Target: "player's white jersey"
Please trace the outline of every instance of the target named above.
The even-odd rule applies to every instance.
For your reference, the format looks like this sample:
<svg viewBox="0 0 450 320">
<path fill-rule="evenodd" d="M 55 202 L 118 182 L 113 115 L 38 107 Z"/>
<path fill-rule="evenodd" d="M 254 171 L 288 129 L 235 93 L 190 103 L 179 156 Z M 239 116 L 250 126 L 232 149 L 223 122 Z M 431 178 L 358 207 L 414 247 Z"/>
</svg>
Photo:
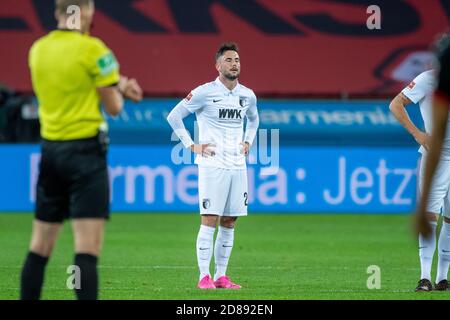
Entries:
<svg viewBox="0 0 450 320">
<path fill-rule="evenodd" d="M 414 103 L 419 103 L 420 110 L 422 118 L 424 122 L 425 130 L 430 135 L 432 131 L 432 94 L 435 88 L 435 70 L 429 70 L 424 72 L 419 75 L 406 87 L 401 92 Z M 446 136 L 443 147 L 450 150 L 450 129 L 449 131 L 450 124 L 447 129 Z M 425 149 L 421 146 L 418 152 L 424 153 Z"/>
<path fill-rule="evenodd" d="M 257 117 L 257 112 L 256 97 L 253 91 L 240 84 L 230 91 L 218 78 L 215 81 L 207 83 L 196 88 L 184 99 L 180 103 L 192 113 L 196 114 L 199 131 L 199 139 L 198 143 L 203 144 L 209 143 L 215 145 L 214 149 L 215 155 L 211 157 L 203 157 L 197 154 L 195 163 L 204 167 L 214 167 L 228 169 L 246 169 L 245 155 L 242 152 L 242 142 L 247 141 L 251 144 L 256 133 L 256 128 L 253 130 L 246 129 L 245 138 L 243 130 L 245 115 L 249 118 L 253 118 Z M 183 143 L 188 147 L 183 139 Z"/>
</svg>

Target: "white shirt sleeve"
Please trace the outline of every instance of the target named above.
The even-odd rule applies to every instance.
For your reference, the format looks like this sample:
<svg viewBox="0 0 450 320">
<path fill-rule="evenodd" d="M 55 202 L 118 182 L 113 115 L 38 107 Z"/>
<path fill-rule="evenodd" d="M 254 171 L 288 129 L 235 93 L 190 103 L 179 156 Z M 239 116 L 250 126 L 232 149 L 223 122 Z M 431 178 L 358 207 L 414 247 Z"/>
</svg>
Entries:
<svg viewBox="0 0 450 320">
<path fill-rule="evenodd" d="M 195 143 L 194 142 L 189 133 L 184 126 L 183 119 L 192 113 L 200 110 L 204 107 L 205 95 L 205 91 L 203 86 L 199 86 L 190 92 L 188 96 L 179 102 L 169 114 L 167 120 L 177 136 L 178 136 L 185 147 L 188 148 Z"/>
<path fill-rule="evenodd" d="M 244 142 L 248 142 L 251 146 L 253 142 L 257 132 L 259 125 L 259 119 L 257 107 L 257 99 L 254 93 L 250 99 L 250 105 L 246 112 L 247 120 L 246 128 L 244 136 Z"/>
<path fill-rule="evenodd" d="M 199 111 L 203 108 L 205 104 L 206 92 L 204 86 L 199 86 L 190 92 L 188 96 L 179 103 L 183 103 L 184 107 L 192 113 Z"/>
<path fill-rule="evenodd" d="M 424 72 L 419 75 L 406 87 L 402 90 L 402 93 L 410 100 L 414 103 L 417 103 L 425 97 L 429 92 L 429 81 L 428 81 L 426 73 Z"/>
<path fill-rule="evenodd" d="M 183 101 L 182 101 L 176 105 L 172 111 L 168 114 L 167 120 L 177 136 L 178 136 L 185 147 L 188 148 L 194 143 L 184 125 L 183 120 L 186 117 L 190 114 L 189 110 L 185 107 Z"/>
</svg>

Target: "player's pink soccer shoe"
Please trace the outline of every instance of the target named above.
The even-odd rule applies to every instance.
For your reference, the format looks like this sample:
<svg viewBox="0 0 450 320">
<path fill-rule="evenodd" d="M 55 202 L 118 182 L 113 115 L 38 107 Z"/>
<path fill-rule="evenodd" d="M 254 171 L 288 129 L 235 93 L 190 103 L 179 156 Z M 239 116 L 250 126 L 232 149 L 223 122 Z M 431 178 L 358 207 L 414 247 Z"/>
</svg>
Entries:
<svg viewBox="0 0 450 320">
<path fill-rule="evenodd" d="M 212 278 L 208 275 L 206 275 L 200 280 L 197 287 L 200 289 L 215 289 L 216 287 Z"/>
<path fill-rule="evenodd" d="M 232 282 L 231 281 L 228 276 L 222 276 L 214 282 L 214 284 L 216 288 L 235 289 L 241 289 L 241 286 Z"/>
</svg>

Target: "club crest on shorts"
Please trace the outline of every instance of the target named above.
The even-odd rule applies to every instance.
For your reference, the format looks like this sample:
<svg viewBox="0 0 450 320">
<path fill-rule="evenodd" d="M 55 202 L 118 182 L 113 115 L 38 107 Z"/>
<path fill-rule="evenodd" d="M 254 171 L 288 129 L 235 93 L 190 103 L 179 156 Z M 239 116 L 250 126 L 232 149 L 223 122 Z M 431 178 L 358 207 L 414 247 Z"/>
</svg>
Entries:
<svg viewBox="0 0 450 320">
<path fill-rule="evenodd" d="M 208 199 L 203 199 L 202 204 L 202 205 L 204 209 L 208 209 L 210 206 L 210 200 Z"/>
</svg>

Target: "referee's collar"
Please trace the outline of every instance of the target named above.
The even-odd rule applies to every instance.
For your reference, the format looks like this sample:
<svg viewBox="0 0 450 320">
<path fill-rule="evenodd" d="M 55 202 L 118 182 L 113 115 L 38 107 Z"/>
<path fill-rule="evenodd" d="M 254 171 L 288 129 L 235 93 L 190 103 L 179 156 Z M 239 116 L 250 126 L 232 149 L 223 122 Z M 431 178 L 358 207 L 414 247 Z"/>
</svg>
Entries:
<svg viewBox="0 0 450 320">
<path fill-rule="evenodd" d="M 74 32 L 78 33 L 83 34 L 80 30 L 75 29 L 63 28 L 58 28 L 53 31 L 56 31 L 70 32 Z"/>
<path fill-rule="evenodd" d="M 215 82 L 217 85 L 225 90 L 226 90 L 227 93 L 236 94 L 240 87 L 239 81 L 233 90 L 229 90 L 220 80 L 218 76 L 215 81 Z"/>
</svg>

